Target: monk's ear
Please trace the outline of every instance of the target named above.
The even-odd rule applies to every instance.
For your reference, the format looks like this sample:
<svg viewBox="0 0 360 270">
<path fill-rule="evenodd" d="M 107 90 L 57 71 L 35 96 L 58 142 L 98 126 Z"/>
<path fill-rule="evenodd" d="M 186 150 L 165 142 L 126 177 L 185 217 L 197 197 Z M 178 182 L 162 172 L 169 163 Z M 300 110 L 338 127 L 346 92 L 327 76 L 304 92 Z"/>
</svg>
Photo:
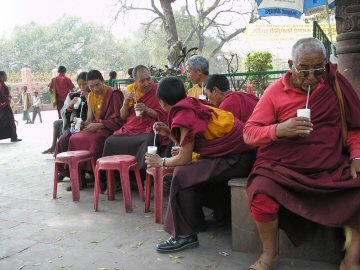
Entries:
<svg viewBox="0 0 360 270">
<path fill-rule="evenodd" d="M 292 70 L 293 62 L 293 60 L 288 60 L 288 63 L 290 71 Z"/>
</svg>

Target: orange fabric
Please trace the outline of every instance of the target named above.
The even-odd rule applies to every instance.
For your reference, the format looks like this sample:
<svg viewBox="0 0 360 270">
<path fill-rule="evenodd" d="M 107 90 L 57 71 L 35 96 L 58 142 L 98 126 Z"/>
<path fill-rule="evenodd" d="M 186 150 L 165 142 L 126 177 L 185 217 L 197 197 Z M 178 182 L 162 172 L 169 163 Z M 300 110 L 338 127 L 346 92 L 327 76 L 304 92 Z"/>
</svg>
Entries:
<svg viewBox="0 0 360 270">
<path fill-rule="evenodd" d="M 204 92 L 202 87 L 200 85 L 196 84 L 193 87 L 188 90 L 187 95 L 189 97 L 199 98 L 200 95 L 205 94 L 202 92 Z"/>
<path fill-rule="evenodd" d="M 217 108 L 209 106 L 206 106 L 210 108 L 214 111 L 212 114 L 212 119 L 209 123 L 208 127 L 205 133 L 204 132 L 204 137 L 208 140 L 212 140 L 218 138 L 220 138 L 229 133 L 233 130 L 235 123 L 235 119 L 234 115 L 230 112 L 227 112 Z"/>
<path fill-rule="evenodd" d="M 110 88 L 109 86 L 105 85 L 103 87 L 103 92 L 101 95 L 97 95 L 93 92 L 90 92 L 89 97 L 89 105 L 94 115 L 96 120 L 99 120 L 101 110 L 101 106 L 103 105 L 104 98 L 107 92 Z"/>
</svg>

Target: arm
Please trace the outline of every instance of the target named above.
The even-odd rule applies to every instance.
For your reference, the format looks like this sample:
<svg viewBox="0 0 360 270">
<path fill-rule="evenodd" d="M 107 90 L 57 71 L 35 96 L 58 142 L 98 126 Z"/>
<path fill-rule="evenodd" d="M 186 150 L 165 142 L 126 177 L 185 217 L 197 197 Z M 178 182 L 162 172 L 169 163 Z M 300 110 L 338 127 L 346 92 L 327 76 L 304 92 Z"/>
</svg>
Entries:
<svg viewBox="0 0 360 270">
<path fill-rule="evenodd" d="M 172 167 L 184 165 L 191 163 L 193 150 L 194 148 L 194 141 L 190 141 L 192 142 L 189 142 L 185 145 L 180 147 L 179 152 L 179 154 L 170 158 L 166 158 L 164 161 L 160 156 L 147 153 L 146 154 L 145 159 L 147 164 L 152 167 L 159 167 L 163 166 Z M 186 128 L 180 128 L 181 138 L 181 143 L 186 136 L 189 130 Z"/>
<path fill-rule="evenodd" d="M 126 120 L 129 116 L 130 112 L 129 114 L 130 102 L 135 99 L 133 98 L 135 97 L 133 93 L 129 93 L 127 90 L 125 93 L 125 98 L 122 106 L 120 110 L 120 115 L 121 119 Z"/>
<path fill-rule="evenodd" d="M 348 136 L 348 142 L 351 162 L 351 174 L 353 178 L 357 178 L 358 174 L 356 173 L 360 172 L 360 160 L 356 158 L 360 158 L 360 130 L 350 130 Z"/>
</svg>

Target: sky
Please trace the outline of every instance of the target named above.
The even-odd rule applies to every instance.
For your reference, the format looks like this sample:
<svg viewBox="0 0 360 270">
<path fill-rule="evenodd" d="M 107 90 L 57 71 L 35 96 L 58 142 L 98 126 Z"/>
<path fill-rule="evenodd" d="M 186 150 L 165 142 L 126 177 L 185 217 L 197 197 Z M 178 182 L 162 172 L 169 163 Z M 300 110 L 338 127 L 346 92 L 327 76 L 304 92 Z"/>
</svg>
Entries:
<svg viewBox="0 0 360 270">
<path fill-rule="evenodd" d="M 39 24 L 48 25 L 55 21 L 64 15 L 64 14 L 78 16 L 82 18 L 86 22 L 94 22 L 105 27 L 107 30 L 111 24 L 111 16 L 114 4 L 117 0 L 103 0 L 99 1 L 81 0 L 11 0 L 2 0 L 5 2 L 1 4 L 0 29 L 0 36 L 11 34 L 15 26 L 20 26 L 33 21 Z M 128 16 L 125 20 L 121 20 L 112 27 L 111 31 L 115 36 L 124 38 L 128 37 L 139 28 L 141 22 L 145 21 L 150 17 L 150 13 L 145 13 L 140 16 Z M 144 2 L 148 0 L 140 0 Z"/>
</svg>

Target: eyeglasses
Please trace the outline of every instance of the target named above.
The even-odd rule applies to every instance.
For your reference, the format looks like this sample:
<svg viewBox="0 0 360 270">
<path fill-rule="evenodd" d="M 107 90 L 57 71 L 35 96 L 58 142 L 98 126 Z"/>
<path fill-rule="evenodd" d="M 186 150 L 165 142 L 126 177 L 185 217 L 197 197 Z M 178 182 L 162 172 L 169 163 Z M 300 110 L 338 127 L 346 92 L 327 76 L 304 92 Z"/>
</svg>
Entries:
<svg viewBox="0 0 360 270">
<path fill-rule="evenodd" d="M 312 72 L 316 78 L 317 77 L 322 76 L 323 72 L 324 74 L 325 68 L 326 67 L 316 69 L 304 70 L 298 70 L 294 64 L 294 67 L 296 71 L 299 75 L 301 78 L 305 78 L 309 76 L 310 72 Z"/>
</svg>

